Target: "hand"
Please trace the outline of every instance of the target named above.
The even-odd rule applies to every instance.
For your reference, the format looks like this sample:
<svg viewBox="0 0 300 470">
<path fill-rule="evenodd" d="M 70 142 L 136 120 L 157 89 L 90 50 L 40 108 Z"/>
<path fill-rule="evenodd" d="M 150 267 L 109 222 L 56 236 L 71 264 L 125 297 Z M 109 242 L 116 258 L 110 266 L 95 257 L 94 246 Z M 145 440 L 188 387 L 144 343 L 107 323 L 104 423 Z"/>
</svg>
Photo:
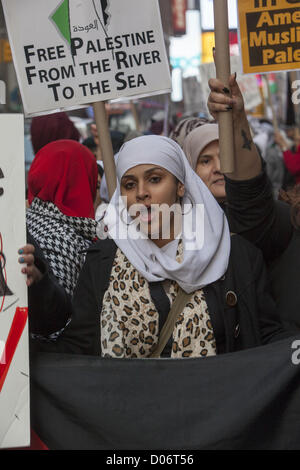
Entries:
<svg viewBox="0 0 300 470">
<path fill-rule="evenodd" d="M 90 127 L 92 135 L 92 136 L 94 139 L 96 146 L 99 147 L 99 138 L 97 129 L 96 124 L 91 124 L 91 129 Z"/>
<path fill-rule="evenodd" d="M 243 97 L 236 80 L 236 74 L 232 74 L 229 79 L 229 90 L 219 79 L 210 79 L 208 83 L 211 91 L 208 98 L 208 107 L 210 114 L 215 118 L 213 119 L 218 120 L 219 112 L 226 112 L 232 109 L 233 115 L 233 120 L 237 120 L 240 119 L 241 115 L 245 115 L 244 102 Z"/>
<path fill-rule="evenodd" d="M 278 131 L 274 133 L 274 142 L 278 144 L 282 151 L 284 151 L 288 150 L 288 145 L 286 141 L 281 133 L 281 132 Z"/>
<path fill-rule="evenodd" d="M 17 261 L 21 264 L 27 264 L 27 267 L 22 267 L 21 272 L 28 275 L 27 276 L 26 284 L 29 288 L 33 283 L 40 281 L 42 279 L 43 275 L 39 269 L 38 269 L 34 263 L 34 254 L 35 248 L 32 244 L 28 244 L 17 251 L 21 255 Z"/>
</svg>

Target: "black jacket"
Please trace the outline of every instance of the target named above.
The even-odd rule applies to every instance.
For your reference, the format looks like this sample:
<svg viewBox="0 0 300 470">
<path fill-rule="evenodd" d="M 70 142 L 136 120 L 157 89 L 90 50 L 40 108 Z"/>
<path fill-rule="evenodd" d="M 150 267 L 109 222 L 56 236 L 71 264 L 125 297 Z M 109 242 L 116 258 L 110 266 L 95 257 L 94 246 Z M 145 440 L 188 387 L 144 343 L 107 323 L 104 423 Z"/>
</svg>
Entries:
<svg viewBox="0 0 300 470">
<path fill-rule="evenodd" d="M 290 336 L 297 333 L 285 331 L 280 322 L 277 315 L 274 302 L 268 292 L 266 276 L 262 255 L 255 247 L 237 235 L 231 238 L 232 244 L 229 266 L 224 277 L 204 288 L 205 295 L 215 334 L 218 354 L 236 351 L 253 347 Z M 117 248 L 113 240 L 107 239 L 99 242 L 92 246 L 89 250 L 74 293 L 72 315 L 72 320 L 59 339 L 53 344 L 35 343 L 34 347 L 39 350 L 46 351 L 97 355 L 101 354 L 100 335 L 100 316 L 103 296 L 108 286 L 113 262 Z M 160 283 L 150 283 L 150 291 L 154 302 L 161 318 L 165 318 L 168 311 L 167 297 Z M 62 315 L 58 308 L 55 315 Z M 60 309 L 67 308 L 62 303 Z"/>
<path fill-rule="evenodd" d="M 70 296 L 66 293 L 65 289 L 61 286 L 49 268 L 47 261 L 39 245 L 27 230 L 27 243 L 32 244 L 35 248 L 34 256 L 36 265 L 43 275 L 42 280 L 37 283 L 32 284 L 28 289 L 29 324 L 30 332 L 45 336 L 45 337 L 64 328 L 68 320 L 71 309 L 72 309 Z"/>
<path fill-rule="evenodd" d="M 264 169 L 257 177 L 245 181 L 235 180 L 225 177 L 227 202 L 226 200 L 226 213 L 231 231 L 239 234 L 262 250 L 265 261 L 268 265 L 273 262 L 282 254 L 289 244 L 292 238 L 294 230 L 291 222 L 290 207 L 287 203 L 278 200 L 274 200 L 271 183 Z"/>
<path fill-rule="evenodd" d="M 300 328 L 300 294 L 299 283 L 300 261 L 300 232 L 295 230 L 291 222 L 290 206 L 282 201 L 274 200 L 271 184 L 265 170 L 255 178 L 244 181 L 236 181 L 226 178 L 226 187 L 227 201 L 226 212 L 231 230 L 239 234 L 254 244 L 261 250 L 268 268 L 268 274 L 271 280 L 270 290 L 278 309 L 282 321 L 294 327 Z"/>
</svg>

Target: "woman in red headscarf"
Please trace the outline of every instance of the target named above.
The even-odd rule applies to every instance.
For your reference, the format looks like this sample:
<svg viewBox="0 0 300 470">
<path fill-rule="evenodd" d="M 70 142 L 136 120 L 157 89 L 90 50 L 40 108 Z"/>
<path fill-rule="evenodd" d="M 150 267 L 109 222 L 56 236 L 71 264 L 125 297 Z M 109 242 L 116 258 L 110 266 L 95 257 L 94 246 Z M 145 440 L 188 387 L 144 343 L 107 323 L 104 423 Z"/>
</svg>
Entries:
<svg viewBox="0 0 300 470">
<path fill-rule="evenodd" d="M 94 219 L 94 202 L 96 195 L 98 174 L 97 165 L 94 155 L 84 146 L 76 141 L 68 140 L 60 140 L 45 145 L 36 155 L 28 174 L 28 194 L 29 208 L 26 215 L 28 231 L 38 244 L 42 251 L 53 274 L 69 295 L 72 295 L 85 257 L 84 253 L 96 237 L 96 223 Z"/>
<path fill-rule="evenodd" d="M 33 117 L 31 123 L 31 140 L 33 149 L 35 154 L 42 148 L 49 143 L 57 140 L 64 139 L 79 141 L 80 139 L 80 134 L 75 125 L 65 112 L 56 113 Z"/>
</svg>

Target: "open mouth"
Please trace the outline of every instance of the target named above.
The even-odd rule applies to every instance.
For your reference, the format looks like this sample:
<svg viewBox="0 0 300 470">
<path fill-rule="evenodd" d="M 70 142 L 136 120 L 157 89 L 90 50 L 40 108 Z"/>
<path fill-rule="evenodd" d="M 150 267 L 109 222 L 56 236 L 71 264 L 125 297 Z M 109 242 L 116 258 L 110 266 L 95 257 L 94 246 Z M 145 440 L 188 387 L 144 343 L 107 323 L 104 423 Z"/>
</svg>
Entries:
<svg viewBox="0 0 300 470">
<path fill-rule="evenodd" d="M 151 206 L 148 207 L 144 206 L 141 210 L 139 214 L 139 218 L 142 223 L 149 223 L 153 220 L 154 216 L 154 212 L 151 208 Z"/>
<path fill-rule="evenodd" d="M 221 178 L 216 180 L 212 183 L 215 184 L 216 184 L 220 185 L 225 184 L 225 179 L 223 178 Z"/>
</svg>

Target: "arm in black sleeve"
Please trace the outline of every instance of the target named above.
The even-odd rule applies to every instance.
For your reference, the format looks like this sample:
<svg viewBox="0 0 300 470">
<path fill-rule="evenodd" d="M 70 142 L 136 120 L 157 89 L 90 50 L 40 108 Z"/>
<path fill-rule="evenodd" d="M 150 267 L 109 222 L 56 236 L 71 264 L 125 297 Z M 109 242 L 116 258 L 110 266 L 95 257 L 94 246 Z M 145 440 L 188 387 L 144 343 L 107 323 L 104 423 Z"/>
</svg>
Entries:
<svg viewBox="0 0 300 470">
<path fill-rule="evenodd" d="M 262 250 L 266 262 L 269 263 L 279 256 L 287 247 L 291 239 L 293 232 L 290 216 L 290 209 L 289 205 L 281 201 L 275 201 L 273 197 L 272 186 L 270 181 L 264 169 L 259 175 L 252 179 L 241 181 L 235 180 L 225 177 L 227 198 L 226 211 L 231 231 L 239 234 Z"/>
<path fill-rule="evenodd" d="M 256 297 L 259 327 L 262 344 L 265 344 L 291 337 L 299 336 L 300 332 L 297 328 L 290 327 L 284 325 L 281 319 L 284 315 L 279 311 L 277 309 L 274 301 L 270 293 L 269 286 L 269 280 L 267 276 L 266 268 L 261 254 L 258 250 L 253 261 L 253 273 L 255 281 Z"/>
<path fill-rule="evenodd" d="M 54 275 L 49 270 L 48 265 L 43 253 L 35 239 L 27 232 L 27 242 L 35 246 L 34 258 L 34 263 L 43 275 L 41 280 L 32 284 L 28 289 L 28 298 L 29 322 L 30 332 L 38 335 L 47 336 L 64 328 L 68 321 L 71 309 L 71 299 L 62 286 L 58 282 Z"/>
<path fill-rule="evenodd" d="M 47 272 L 46 272 L 41 280 L 28 288 L 28 293 L 29 324 L 31 333 L 40 335 L 47 336 L 60 330 L 66 326 L 71 310 L 71 299 L 66 292 L 63 287 L 58 284 L 54 276 Z"/>
<path fill-rule="evenodd" d="M 72 310 L 69 314 L 71 321 L 57 340 L 53 343 L 43 342 L 36 340 L 32 341 L 31 348 L 32 351 L 54 352 L 85 354 L 100 354 L 100 305 L 101 291 L 98 298 L 95 293 L 94 278 L 91 273 L 91 262 L 95 254 L 91 253 L 87 255 L 86 261 L 81 271 L 72 301 Z"/>
</svg>

